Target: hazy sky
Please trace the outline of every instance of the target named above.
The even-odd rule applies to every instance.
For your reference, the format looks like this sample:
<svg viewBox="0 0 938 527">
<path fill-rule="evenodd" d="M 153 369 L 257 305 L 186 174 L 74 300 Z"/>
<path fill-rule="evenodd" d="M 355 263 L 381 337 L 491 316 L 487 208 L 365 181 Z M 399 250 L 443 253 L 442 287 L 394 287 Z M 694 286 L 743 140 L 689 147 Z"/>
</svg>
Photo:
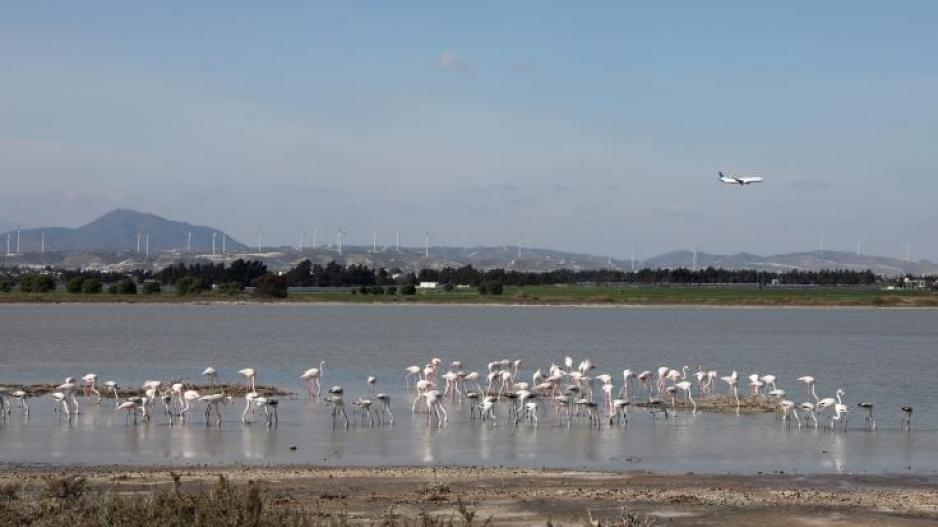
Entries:
<svg viewBox="0 0 938 527">
<path fill-rule="evenodd" d="M 898 257 L 909 240 L 917 257 L 938 258 L 938 30 L 938 3 L 932 1 L 854 2 L 674 2 L 662 3 L 388 2 L 9 2 L 0 7 L 0 218 L 27 225 L 80 225 L 113 208 L 125 207 L 225 229 L 249 243 L 261 225 L 268 243 L 296 243 L 300 223 L 330 241 L 341 224 L 350 243 L 366 243 L 375 229 L 385 244 L 399 227 L 405 243 L 418 245 L 428 230 L 439 244 L 464 245 L 514 243 L 627 257 L 635 245 L 641 257 L 696 244 L 707 252 L 780 252 L 815 248 L 822 237 L 826 248 L 852 250 L 863 239 L 864 250 Z M 716 170 L 766 177 L 764 185 L 740 188 L 717 184 Z"/>
</svg>

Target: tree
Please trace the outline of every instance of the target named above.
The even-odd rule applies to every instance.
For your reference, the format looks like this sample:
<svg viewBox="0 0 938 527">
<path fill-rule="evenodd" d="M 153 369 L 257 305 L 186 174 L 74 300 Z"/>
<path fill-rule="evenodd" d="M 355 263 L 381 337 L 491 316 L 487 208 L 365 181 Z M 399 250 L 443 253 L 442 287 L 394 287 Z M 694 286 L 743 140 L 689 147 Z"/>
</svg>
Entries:
<svg viewBox="0 0 938 527">
<path fill-rule="evenodd" d="M 397 292 L 397 287 L 395 286 L 389 286 L 388 288 L 387 286 L 386 293 L 388 295 L 395 295 Z"/>
<path fill-rule="evenodd" d="M 81 289 L 82 294 L 99 294 L 102 290 L 102 284 L 99 279 L 93 278 L 87 278 L 82 282 Z"/>
<path fill-rule="evenodd" d="M 243 291 L 243 288 L 239 282 L 225 282 L 227 283 L 220 284 L 217 289 L 218 289 L 219 293 L 229 296 L 235 296 L 239 294 Z"/>
<path fill-rule="evenodd" d="M 417 291 L 415 286 L 411 284 L 408 284 L 401 287 L 401 294 L 404 295 L 415 295 Z"/>
<path fill-rule="evenodd" d="M 85 279 L 81 276 L 77 276 L 70 279 L 67 283 L 66 288 L 67 292 L 74 294 L 78 294 L 82 292 L 82 286 Z"/>
<path fill-rule="evenodd" d="M 0 276 L 0 293 L 6 293 L 11 291 L 13 287 L 13 281 L 8 277 L 4 276 Z"/>
<path fill-rule="evenodd" d="M 45 274 L 32 273 L 23 276 L 20 281 L 20 287 L 23 292 L 42 293 L 53 291 L 55 288 L 55 281 L 53 277 Z"/>
<path fill-rule="evenodd" d="M 204 288 L 204 285 L 202 279 L 194 276 L 186 276 L 176 280 L 175 284 L 176 294 L 181 296 L 188 295 L 197 295 L 201 293 Z"/>
<path fill-rule="evenodd" d="M 144 294 L 148 295 L 157 294 L 161 294 L 161 287 L 159 282 L 152 281 L 144 282 L 142 290 Z"/>
<path fill-rule="evenodd" d="M 115 290 L 114 294 L 133 295 L 137 294 L 137 286 L 135 282 L 130 278 L 125 278 L 114 285 Z"/>
<path fill-rule="evenodd" d="M 287 284 L 284 278 L 273 273 L 268 273 L 254 280 L 254 295 L 259 297 L 282 298 L 288 297 Z"/>
<path fill-rule="evenodd" d="M 373 295 L 383 295 L 384 293 L 384 288 L 380 286 L 372 286 L 370 289 L 370 293 Z"/>
</svg>

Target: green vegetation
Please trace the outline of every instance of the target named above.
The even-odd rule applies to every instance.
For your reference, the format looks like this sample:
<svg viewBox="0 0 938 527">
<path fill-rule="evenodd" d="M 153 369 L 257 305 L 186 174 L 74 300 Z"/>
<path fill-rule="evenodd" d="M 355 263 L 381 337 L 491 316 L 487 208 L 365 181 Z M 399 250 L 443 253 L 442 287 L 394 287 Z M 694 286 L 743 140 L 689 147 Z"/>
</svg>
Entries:
<svg viewBox="0 0 938 527">
<path fill-rule="evenodd" d="M 190 276 L 185 276 L 175 281 L 175 291 L 178 296 L 197 295 L 201 293 L 204 288 L 204 284 L 201 278 Z"/>
<path fill-rule="evenodd" d="M 102 290 L 102 283 L 98 279 L 94 278 L 89 278 L 82 281 L 81 288 L 81 294 L 99 294 Z"/>
<path fill-rule="evenodd" d="M 56 286 L 55 279 L 51 276 L 46 274 L 31 273 L 20 276 L 20 290 L 27 293 L 46 293 L 54 290 Z"/>
<path fill-rule="evenodd" d="M 109 288 L 109 293 L 123 295 L 137 295 L 137 286 L 135 281 L 130 278 L 124 278 Z"/>
<path fill-rule="evenodd" d="M 152 281 L 148 281 L 143 284 L 142 290 L 143 294 L 148 295 L 153 295 L 161 293 L 161 285 L 157 282 Z"/>
<path fill-rule="evenodd" d="M 272 273 L 268 273 L 254 280 L 254 295 L 258 297 L 275 298 L 287 298 L 287 283 L 282 277 Z"/>
</svg>

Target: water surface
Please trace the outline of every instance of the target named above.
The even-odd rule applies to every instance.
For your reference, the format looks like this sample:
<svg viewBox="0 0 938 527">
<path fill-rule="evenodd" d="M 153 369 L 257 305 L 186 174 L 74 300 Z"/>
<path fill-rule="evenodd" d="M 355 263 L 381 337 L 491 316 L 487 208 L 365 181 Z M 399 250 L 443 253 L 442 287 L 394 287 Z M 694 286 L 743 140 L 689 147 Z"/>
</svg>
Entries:
<svg viewBox="0 0 938 527">
<path fill-rule="evenodd" d="M 223 409 L 225 420 L 221 428 L 203 426 L 200 409 L 190 424 L 170 426 L 162 416 L 149 425 L 128 425 L 107 401 L 99 407 L 82 399 L 82 413 L 69 423 L 54 416 L 48 398 L 34 399 L 28 421 L 15 412 L 0 427 L 0 461 L 25 463 L 218 464 L 423 464 L 506 465 L 711 472 L 938 472 L 938 412 L 930 406 L 930 380 L 938 376 L 934 352 L 938 338 L 938 312 L 930 310 L 625 308 L 328 305 L 66 305 L 0 305 L 0 382 L 48 383 L 91 372 L 124 385 L 139 385 L 147 378 L 201 380 L 198 374 L 207 364 L 217 367 L 225 381 L 237 380 L 236 369 L 256 367 L 259 382 L 299 392 L 298 373 L 327 360 L 325 385 L 341 384 L 349 400 L 367 393 L 366 376 L 377 375 L 379 391 L 392 394 L 397 421 L 393 427 L 355 426 L 333 430 L 327 407 L 299 396 L 281 401 L 279 428 L 240 424 L 241 401 Z M 428 428 L 424 415 L 410 414 L 410 399 L 402 386 L 404 366 L 425 363 L 432 357 L 462 361 L 466 370 L 485 372 L 489 360 L 521 358 L 525 381 L 538 366 L 543 369 L 567 355 L 589 359 L 620 383 L 622 368 L 655 370 L 659 365 L 711 369 L 776 375 L 793 400 L 804 400 L 804 389 L 794 378 L 815 375 L 822 398 L 844 387 L 852 414 L 848 433 L 784 428 L 772 415 L 681 414 L 665 423 L 638 410 L 627 427 L 592 430 L 584 425 L 560 426 L 554 414 L 542 411 L 540 427 L 470 424 L 466 406 L 450 406 L 450 422 L 445 428 Z M 873 433 L 863 431 L 858 400 L 874 401 L 880 429 Z M 899 404 L 916 407 L 912 433 L 899 430 Z"/>
</svg>

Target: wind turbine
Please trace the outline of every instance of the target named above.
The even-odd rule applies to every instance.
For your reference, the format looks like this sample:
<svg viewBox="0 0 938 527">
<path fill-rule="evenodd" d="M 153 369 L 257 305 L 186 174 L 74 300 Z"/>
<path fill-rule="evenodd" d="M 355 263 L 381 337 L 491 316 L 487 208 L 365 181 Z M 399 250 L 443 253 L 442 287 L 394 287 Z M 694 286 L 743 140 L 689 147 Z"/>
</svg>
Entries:
<svg viewBox="0 0 938 527">
<path fill-rule="evenodd" d="M 222 255 L 224 256 L 226 252 L 226 235 L 223 231 L 222 234 Z M 214 248 L 213 251 L 214 253 Z"/>
<path fill-rule="evenodd" d="M 17 232 L 16 245 L 16 253 L 19 254 L 21 253 L 20 244 L 20 236 L 21 232 L 18 228 Z"/>
<path fill-rule="evenodd" d="M 138 232 L 137 235 L 137 248 L 136 252 L 139 254 L 141 251 L 141 233 Z"/>
<path fill-rule="evenodd" d="M 861 256 L 861 250 L 863 242 L 861 241 L 857 241 L 856 244 L 856 256 Z"/>
<path fill-rule="evenodd" d="M 300 252 L 302 252 L 305 239 L 305 232 L 303 228 L 301 223 L 299 226 L 299 231 L 300 235 L 299 239 L 298 250 Z"/>
<path fill-rule="evenodd" d="M 11 234 L 7 232 L 7 250 L 6 252 L 7 256 L 12 256 L 11 251 Z"/>
<path fill-rule="evenodd" d="M 46 240 L 46 233 L 42 231 L 41 236 L 41 254 L 44 254 L 45 250 Z"/>
<path fill-rule="evenodd" d="M 697 271 L 698 263 L 698 249 L 697 245 L 695 245 L 693 250 L 692 267 L 692 271 L 695 272 Z"/>
<path fill-rule="evenodd" d="M 317 245 L 318 228 L 314 227 L 313 226 L 312 239 L 312 243 L 311 247 L 314 251 L 316 249 Z"/>
<path fill-rule="evenodd" d="M 523 236 L 519 235 L 518 237 L 517 248 L 517 258 L 518 260 L 522 259 L 522 250 Z"/>
<path fill-rule="evenodd" d="M 428 232 L 426 233 L 425 234 L 425 258 L 429 259 L 429 247 L 431 238 L 431 234 Z"/>
<path fill-rule="evenodd" d="M 372 243 L 373 247 L 372 249 L 372 253 L 375 254 L 377 253 L 376 246 L 376 231 L 372 231 Z"/>
<path fill-rule="evenodd" d="M 145 238 L 145 246 L 146 252 L 145 254 L 146 258 L 149 258 L 149 244 L 150 234 L 151 233 L 147 232 Z"/>
<path fill-rule="evenodd" d="M 341 227 L 339 227 L 337 231 L 337 246 L 338 254 L 342 256 L 342 243 L 343 237 L 345 234 Z"/>
<path fill-rule="evenodd" d="M 262 252 L 262 227 L 258 227 L 257 236 L 257 249 L 258 253 Z"/>
<path fill-rule="evenodd" d="M 190 230 L 187 234 L 187 252 L 190 253 L 191 253 L 191 242 L 192 234 Z"/>
<path fill-rule="evenodd" d="M 400 250 L 400 244 L 399 229 L 395 229 L 395 247 L 397 252 L 401 251 Z"/>
<path fill-rule="evenodd" d="M 216 242 L 217 232 L 213 232 L 212 235 L 212 256 L 216 256 Z"/>
</svg>

